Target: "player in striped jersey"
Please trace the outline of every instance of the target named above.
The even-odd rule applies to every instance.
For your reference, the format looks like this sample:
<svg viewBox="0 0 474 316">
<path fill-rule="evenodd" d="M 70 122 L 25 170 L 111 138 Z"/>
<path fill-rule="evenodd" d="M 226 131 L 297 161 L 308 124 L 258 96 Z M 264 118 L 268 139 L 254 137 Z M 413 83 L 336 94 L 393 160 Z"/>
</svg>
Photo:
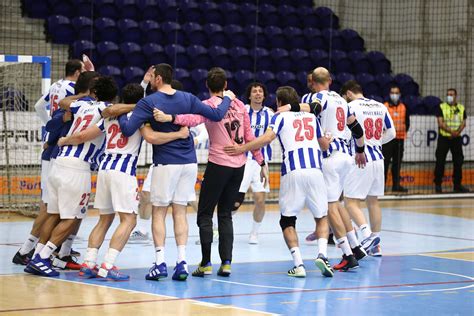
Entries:
<svg viewBox="0 0 474 316">
<path fill-rule="evenodd" d="M 354 221 L 360 228 L 362 235 L 362 245 L 369 254 L 376 256 L 381 256 L 380 237 L 382 215 L 378 200 L 378 196 L 384 196 L 384 164 L 382 152 L 382 145 L 393 139 L 396 134 L 393 122 L 387 109 L 383 104 L 371 99 L 364 98 L 361 86 L 356 82 L 352 80 L 345 83 L 341 89 L 341 94 L 350 102 L 349 105 L 363 126 L 365 142 L 365 155 L 367 159 L 367 164 L 364 170 L 353 166 L 349 173 L 344 190 L 347 208 L 351 215 Z M 360 208 L 359 203 L 360 200 L 366 200 L 370 216 L 370 228 L 368 225 L 364 215 Z"/>
<path fill-rule="evenodd" d="M 41 240 L 49 240 L 36 256 L 30 262 L 25 270 L 27 272 L 44 276 L 56 276 L 60 274 L 51 267 L 50 256 L 63 241 L 65 241 L 78 224 L 86 215 L 91 186 L 91 164 L 99 153 L 103 143 L 103 137 L 75 146 L 63 146 L 53 166 L 48 182 L 48 188 L 50 192 L 48 203 L 48 213 L 55 216 L 49 216 L 42 228 Z M 106 106 L 105 102 L 111 101 L 117 95 L 117 86 L 111 77 L 102 77 L 95 81 L 91 91 L 91 95 L 83 98 L 71 104 L 70 109 L 74 117 L 72 126 L 68 132 L 68 136 L 100 122 L 101 112 Z"/>
<path fill-rule="evenodd" d="M 12 263 L 26 265 L 32 257 L 35 247 L 39 239 L 41 227 L 48 216 L 46 211 L 47 205 L 48 194 L 46 185 L 50 168 L 50 158 L 53 147 L 49 139 L 49 134 L 45 132 L 44 139 L 44 149 L 41 158 L 41 194 L 40 211 L 34 222 L 29 236 L 16 254 L 12 260 Z M 41 97 L 35 104 L 35 111 L 43 124 L 47 124 L 54 109 L 62 98 L 74 94 L 74 85 L 80 74 L 84 69 L 84 64 L 79 60 L 69 60 L 65 66 L 65 77 L 54 83 L 52 85 L 46 94 Z"/>
<path fill-rule="evenodd" d="M 313 114 L 302 112 L 287 112 L 274 115 L 266 132 L 255 140 L 242 146 L 237 145 L 226 147 L 226 152 L 232 155 L 262 147 L 268 144 L 276 138 L 281 142 L 283 161 L 281 168 L 281 181 L 279 203 L 281 214 L 280 224 L 287 245 L 293 257 L 295 267 L 288 271 L 288 276 L 305 277 L 306 273 L 300 251 L 295 227 L 297 216 L 305 206 L 309 208 L 320 227 L 327 226 L 327 190 L 321 170 L 322 164 L 322 151 L 328 148 L 329 141 L 323 134 L 319 123 Z M 295 90 L 290 87 L 280 87 L 277 91 L 277 106 L 299 103 L 299 98 Z M 320 251 L 326 251 L 323 247 Z"/>
<path fill-rule="evenodd" d="M 253 213 L 253 223 L 249 238 L 249 244 L 258 244 L 258 231 L 265 214 L 265 203 L 266 193 L 270 193 L 269 182 L 265 187 L 260 179 L 260 167 L 249 151 L 247 158 L 243 179 L 239 190 L 239 194 L 234 210 L 238 209 L 243 201 L 248 188 L 251 187 L 253 194 L 253 198 L 255 205 Z M 256 138 L 264 134 L 267 129 L 274 114 L 271 109 L 263 105 L 263 101 L 267 95 L 266 87 L 261 83 L 255 82 L 248 85 L 246 92 L 246 98 L 251 102 L 245 106 L 250 118 L 250 125 Z M 270 144 L 261 149 L 262 154 L 266 162 L 270 161 L 272 156 L 272 150 Z"/>
<path fill-rule="evenodd" d="M 307 88 L 308 88 L 310 92 L 305 94 L 301 99 L 301 103 L 310 103 L 315 92 L 313 87 L 313 83 L 312 78 L 313 70 L 311 70 L 311 71 L 307 73 Z"/>
</svg>

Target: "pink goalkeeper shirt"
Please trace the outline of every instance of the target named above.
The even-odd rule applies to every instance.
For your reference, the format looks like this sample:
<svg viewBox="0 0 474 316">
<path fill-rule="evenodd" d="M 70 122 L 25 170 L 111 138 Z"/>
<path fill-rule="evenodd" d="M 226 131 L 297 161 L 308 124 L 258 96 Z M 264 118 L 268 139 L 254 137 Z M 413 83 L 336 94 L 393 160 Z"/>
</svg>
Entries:
<svg viewBox="0 0 474 316">
<path fill-rule="evenodd" d="M 209 136 L 209 156 L 208 161 L 220 165 L 235 168 L 243 166 L 247 160 L 245 153 L 235 156 L 230 156 L 224 152 L 224 147 L 236 144 L 244 144 L 256 139 L 250 125 L 250 120 L 244 104 L 239 99 L 234 99 L 231 104 L 228 111 L 222 120 L 218 122 L 213 122 L 200 115 L 192 114 L 182 114 L 176 116 L 174 123 L 179 125 L 192 127 L 204 123 L 207 129 Z M 222 98 L 214 96 L 202 102 L 216 109 L 222 101 Z M 252 151 L 253 156 L 260 165 L 264 159 L 259 149 Z"/>
</svg>

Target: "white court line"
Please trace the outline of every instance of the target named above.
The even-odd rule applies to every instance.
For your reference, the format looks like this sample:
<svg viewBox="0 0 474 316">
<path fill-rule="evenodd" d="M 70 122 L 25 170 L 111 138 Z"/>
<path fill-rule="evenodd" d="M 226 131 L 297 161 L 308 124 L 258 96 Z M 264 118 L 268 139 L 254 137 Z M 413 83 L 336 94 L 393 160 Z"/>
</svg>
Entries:
<svg viewBox="0 0 474 316">
<path fill-rule="evenodd" d="M 221 280 L 217 279 L 211 279 L 211 281 L 220 282 L 224 283 L 233 284 L 251 287 L 266 288 L 280 289 L 287 290 L 313 290 L 311 289 L 300 288 L 292 287 L 282 287 L 276 286 L 262 285 L 245 283 L 230 281 Z"/>
</svg>

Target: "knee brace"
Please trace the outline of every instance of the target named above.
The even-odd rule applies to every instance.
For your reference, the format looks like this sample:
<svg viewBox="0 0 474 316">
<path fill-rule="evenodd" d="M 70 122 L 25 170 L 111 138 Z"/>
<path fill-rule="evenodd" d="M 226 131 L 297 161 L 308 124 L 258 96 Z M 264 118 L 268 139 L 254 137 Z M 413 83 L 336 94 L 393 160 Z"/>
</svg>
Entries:
<svg viewBox="0 0 474 316">
<path fill-rule="evenodd" d="M 288 217 L 286 216 L 281 215 L 280 224 L 282 230 L 283 232 L 286 228 L 291 227 L 295 228 L 296 221 L 297 217 L 295 216 Z"/>
<path fill-rule="evenodd" d="M 235 212 L 237 211 L 243 202 L 245 198 L 245 193 L 243 193 L 239 192 L 235 202 L 234 203 L 233 210 L 231 211 Z"/>
</svg>

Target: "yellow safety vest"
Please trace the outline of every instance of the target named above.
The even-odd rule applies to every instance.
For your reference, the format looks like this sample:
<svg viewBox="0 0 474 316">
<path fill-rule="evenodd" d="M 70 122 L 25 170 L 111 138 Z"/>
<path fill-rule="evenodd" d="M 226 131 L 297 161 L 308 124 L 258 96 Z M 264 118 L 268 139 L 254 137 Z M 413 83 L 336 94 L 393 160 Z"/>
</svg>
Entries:
<svg viewBox="0 0 474 316">
<path fill-rule="evenodd" d="M 456 106 L 452 106 L 445 102 L 440 105 L 443 116 L 443 120 L 448 127 L 453 130 L 457 130 L 463 122 L 464 114 L 465 109 L 463 105 L 458 103 Z M 442 136 L 449 137 L 452 135 L 440 128 L 440 133 Z"/>
</svg>

